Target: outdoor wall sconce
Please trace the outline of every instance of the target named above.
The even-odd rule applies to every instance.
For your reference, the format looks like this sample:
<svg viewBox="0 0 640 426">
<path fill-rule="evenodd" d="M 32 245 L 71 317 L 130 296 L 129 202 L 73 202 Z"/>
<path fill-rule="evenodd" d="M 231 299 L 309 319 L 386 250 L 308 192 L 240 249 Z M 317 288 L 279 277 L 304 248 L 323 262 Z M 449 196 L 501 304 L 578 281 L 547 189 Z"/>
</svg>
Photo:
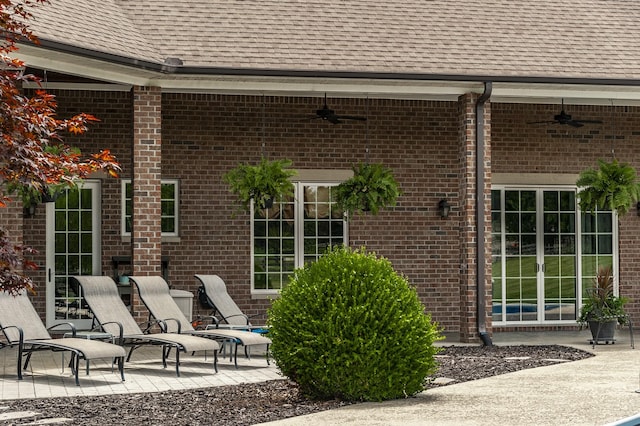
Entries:
<svg viewBox="0 0 640 426">
<path fill-rule="evenodd" d="M 26 218 L 30 218 L 35 216 L 36 206 L 35 204 L 32 204 L 28 207 L 24 207 L 23 210 L 23 217 Z"/>
<path fill-rule="evenodd" d="M 441 217 L 442 218 L 447 218 L 449 215 L 451 208 L 450 204 L 448 203 L 446 199 L 443 199 L 439 201 L 438 206 L 438 210 Z"/>
<path fill-rule="evenodd" d="M 640 216 L 640 201 L 638 202 L 637 203 L 637 216 Z"/>
</svg>

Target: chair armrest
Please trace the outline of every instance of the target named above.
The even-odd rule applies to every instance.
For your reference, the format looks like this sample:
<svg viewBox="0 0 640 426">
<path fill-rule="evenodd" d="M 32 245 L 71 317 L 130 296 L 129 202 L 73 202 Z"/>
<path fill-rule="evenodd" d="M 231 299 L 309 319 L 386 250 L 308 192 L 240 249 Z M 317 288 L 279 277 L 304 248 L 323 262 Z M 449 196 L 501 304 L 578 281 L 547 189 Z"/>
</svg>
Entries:
<svg viewBox="0 0 640 426">
<path fill-rule="evenodd" d="M 174 318 L 168 318 L 159 321 L 162 321 L 161 329 L 162 327 L 163 331 L 168 333 L 168 322 L 175 322 L 175 323 L 177 327 L 177 334 L 181 334 L 181 323 L 178 319 Z"/>
<path fill-rule="evenodd" d="M 75 325 L 74 324 L 69 322 L 70 323 L 63 323 L 55 324 L 52 326 L 47 328 L 47 330 L 53 330 L 61 326 L 66 326 L 70 328 L 72 333 L 72 337 L 76 337 L 77 330 Z"/>
<path fill-rule="evenodd" d="M 22 328 L 21 327 L 10 325 L 12 326 L 9 326 L 1 327 L 0 330 L 2 330 L 4 335 L 6 338 L 10 347 L 13 347 L 16 343 L 14 340 L 9 339 L 9 337 L 6 333 L 5 330 L 10 329 L 14 329 L 18 330 L 19 338 L 17 343 L 22 347 L 24 340 L 24 333 Z M 2 345 L 1 341 L 0 345 Z"/>
<path fill-rule="evenodd" d="M 158 319 L 151 320 L 151 319 L 147 321 L 146 326 L 143 331 L 143 334 L 149 334 L 152 327 L 156 325 L 160 327 L 162 332 L 164 332 L 166 325 L 163 320 L 156 320 Z"/>
<path fill-rule="evenodd" d="M 248 315 L 243 314 L 234 314 L 236 315 L 231 315 L 227 317 L 223 317 L 222 320 L 228 323 L 228 319 L 231 318 L 237 317 L 241 317 L 245 318 L 246 324 L 248 326 L 250 324 Z"/>
<path fill-rule="evenodd" d="M 119 344 L 121 347 L 124 343 L 123 329 L 123 325 L 119 322 L 114 321 L 110 322 L 101 323 L 99 327 L 102 331 L 106 331 L 104 329 L 104 325 L 111 324 L 115 324 L 118 326 L 119 330 L 118 341 L 120 342 Z"/>
</svg>

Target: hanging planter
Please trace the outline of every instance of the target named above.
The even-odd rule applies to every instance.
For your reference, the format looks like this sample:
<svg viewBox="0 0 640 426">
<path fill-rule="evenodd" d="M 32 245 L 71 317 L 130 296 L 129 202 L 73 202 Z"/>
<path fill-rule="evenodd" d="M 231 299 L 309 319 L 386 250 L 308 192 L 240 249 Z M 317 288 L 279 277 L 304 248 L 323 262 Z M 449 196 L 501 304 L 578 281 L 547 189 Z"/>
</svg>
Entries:
<svg viewBox="0 0 640 426">
<path fill-rule="evenodd" d="M 391 206 L 395 206 L 397 199 L 401 194 L 399 186 L 390 169 L 386 168 L 381 164 L 376 164 L 362 163 L 353 167 L 354 176 L 338 185 L 333 192 L 333 197 L 336 202 L 337 207 L 348 213 L 350 219 L 354 213 L 372 212 L 370 213 L 376 216 L 380 209 Z"/>
<path fill-rule="evenodd" d="M 640 185 L 637 181 L 636 169 L 625 163 L 620 163 L 615 159 L 610 162 L 598 160 L 599 168 L 583 170 L 576 183 L 578 187 L 582 188 L 578 193 L 580 200 L 579 204 L 582 211 L 593 212 L 597 208 L 615 211 L 621 216 L 627 213 L 632 204 L 640 198 Z"/>
<path fill-rule="evenodd" d="M 253 200 L 254 208 L 260 210 L 271 207 L 274 201 L 277 202 L 281 201 L 285 198 L 294 195 L 294 186 L 290 179 L 297 171 L 288 168 L 292 165 L 291 160 L 286 159 L 270 161 L 263 157 L 258 165 L 241 164 L 227 173 L 223 177 L 224 181 L 230 185 L 230 191 L 238 196 L 244 210 L 250 211 L 251 200 Z"/>
</svg>

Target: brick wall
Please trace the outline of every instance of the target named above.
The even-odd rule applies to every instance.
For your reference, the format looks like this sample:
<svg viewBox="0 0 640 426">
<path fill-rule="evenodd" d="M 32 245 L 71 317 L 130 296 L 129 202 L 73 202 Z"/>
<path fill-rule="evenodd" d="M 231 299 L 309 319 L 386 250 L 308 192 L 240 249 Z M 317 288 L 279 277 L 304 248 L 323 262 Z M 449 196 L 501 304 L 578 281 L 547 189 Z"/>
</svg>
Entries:
<svg viewBox="0 0 640 426">
<path fill-rule="evenodd" d="M 289 157 L 297 168 L 349 169 L 354 163 L 365 160 L 365 148 L 369 146 L 369 160 L 391 166 L 404 192 L 396 208 L 384 210 L 377 216 L 355 216 L 350 223 L 350 245 L 363 246 L 390 259 L 396 268 L 407 276 L 432 316 L 449 331 L 459 332 L 462 314 L 469 330 L 476 308 L 461 305 L 461 288 L 469 292 L 472 279 L 461 274 L 462 234 L 470 225 L 463 215 L 470 198 L 461 199 L 461 176 L 461 113 L 457 102 L 344 99 L 329 99 L 330 107 L 343 114 L 368 115 L 368 122 L 348 122 L 335 126 L 323 121 L 310 119 L 323 100 L 319 98 L 298 98 L 188 94 L 162 94 L 162 179 L 180 178 L 180 241 L 162 242 L 162 255 L 169 257 L 169 279 L 171 286 L 196 293 L 197 284 L 193 274 L 218 274 L 225 280 L 233 297 L 248 314 L 264 312 L 270 301 L 250 298 L 250 215 L 237 212 L 236 200 L 222 181 L 222 175 L 240 162 L 258 162 L 264 141 L 265 153 L 270 159 Z M 611 107 L 570 107 L 575 116 L 587 115 L 604 119 L 606 124 L 579 128 L 530 125 L 526 122 L 548 119 L 558 112 L 557 106 L 497 103 L 490 106 L 492 128 L 490 149 L 492 172 L 576 173 L 608 154 L 613 141 L 618 157 L 640 167 L 637 144 L 640 109 L 615 107 L 615 125 L 607 118 L 612 115 Z M 102 119 L 88 134 L 68 140 L 87 152 L 104 147 L 110 148 L 122 162 L 124 178 L 131 178 L 132 93 L 57 91 L 61 117 L 80 111 L 91 113 Z M 111 256 L 131 254 L 131 245 L 120 237 L 120 181 L 109 179 L 102 181 L 103 273 L 111 275 Z M 621 221 L 621 290 L 640 301 L 635 278 L 638 274 L 640 220 L 633 211 Z M 41 209 L 34 218 L 24 220 L 25 242 L 41 250 L 40 261 L 44 265 L 44 216 Z M 439 218 L 437 208 L 439 199 L 446 198 L 453 207 L 449 220 Z M 44 273 L 41 269 L 33 276 L 44 285 Z M 195 303 L 194 314 L 206 313 Z M 637 318 L 639 304 L 630 305 Z"/>
</svg>

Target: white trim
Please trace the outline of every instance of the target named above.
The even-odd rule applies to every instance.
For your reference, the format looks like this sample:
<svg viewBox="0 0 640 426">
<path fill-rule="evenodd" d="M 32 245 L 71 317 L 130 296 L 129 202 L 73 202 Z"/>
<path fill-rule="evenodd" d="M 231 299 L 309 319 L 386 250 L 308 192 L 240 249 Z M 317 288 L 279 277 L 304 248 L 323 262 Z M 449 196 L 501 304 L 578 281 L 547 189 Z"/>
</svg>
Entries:
<svg viewBox="0 0 640 426">
<path fill-rule="evenodd" d="M 171 184 L 175 186 L 175 204 L 174 208 L 175 226 L 175 232 L 161 232 L 161 238 L 163 242 L 179 242 L 180 232 L 180 183 L 179 179 L 161 179 L 161 185 L 166 185 Z M 132 183 L 131 179 L 121 179 L 120 196 L 121 201 L 120 214 L 120 235 L 124 242 L 127 237 L 129 242 L 131 237 L 131 232 L 126 230 L 126 214 L 125 210 L 126 202 L 126 185 Z"/>
<path fill-rule="evenodd" d="M 32 67 L 109 82 L 120 84 L 119 90 L 131 85 L 160 87 L 166 93 L 205 93 L 313 97 L 322 97 L 324 93 L 336 97 L 429 100 L 442 101 L 457 101 L 458 97 L 467 93 L 484 93 L 484 81 L 453 81 L 421 79 L 347 78 L 238 75 L 192 75 L 167 73 L 59 51 L 36 46 L 18 43 L 19 50 L 12 55 Z M 491 102 L 559 104 L 562 98 L 566 104 L 633 106 L 640 105 L 640 86 L 613 85 L 510 82 L 493 82 Z"/>
<path fill-rule="evenodd" d="M 46 322 L 47 328 L 55 324 L 69 322 L 69 319 L 55 320 L 55 203 L 46 203 L 46 266 L 45 270 L 46 294 Z M 92 190 L 92 221 L 93 225 L 92 232 L 92 275 L 102 275 L 101 210 L 101 180 L 84 180 L 78 187 L 78 189 L 89 188 Z M 84 320 L 76 319 L 72 321 L 79 329 L 90 329 L 92 320 L 88 319 Z"/>
<path fill-rule="evenodd" d="M 513 186 L 521 185 L 530 186 L 545 186 L 554 185 L 573 186 L 575 189 L 575 184 L 578 178 L 578 174 L 556 174 L 534 173 L 494 173 L 491 178 L 492 185 Z"/>
<path fill-rule="evenodd" d="M 294 267 L 298 268 L 304 265 L 303 241 L 304 237 L 304 190 L 305 186 L 337 186 L 344 178 L 344 176 L 350 176 L 354 173 L 352 171 L 340 170 L 337 176 L 335 170 L 323 170 L 316 169 L 312 170 L 307 170 L 301 174 L 305 177 L 310 177 L 316 179 L 311 181 L 305 180 L 294 180 L 301 177 L 300 175 L 295 176 L 291 179 L 295 182 L 294 209 L 295 209 L 294 220 L 294 254 L 295 262 Z M 279 295 L 280 289 L 255 289 L 254 273 L 255 265 L 254 240 L 255 236 L 254 231 L 254 211 L 252 202 L 250 213 L 250 250 L 251 292 L 252 298 L 267 298 Z M 343 238 L 343 244 L 348 245 L 349 239 L 349 222 L 343 218 L 344 233 Z M 325 180 L 318 180 L 323 176 Z M 333 180 L 339 178 L 341 180 Z"/>
</svg>

